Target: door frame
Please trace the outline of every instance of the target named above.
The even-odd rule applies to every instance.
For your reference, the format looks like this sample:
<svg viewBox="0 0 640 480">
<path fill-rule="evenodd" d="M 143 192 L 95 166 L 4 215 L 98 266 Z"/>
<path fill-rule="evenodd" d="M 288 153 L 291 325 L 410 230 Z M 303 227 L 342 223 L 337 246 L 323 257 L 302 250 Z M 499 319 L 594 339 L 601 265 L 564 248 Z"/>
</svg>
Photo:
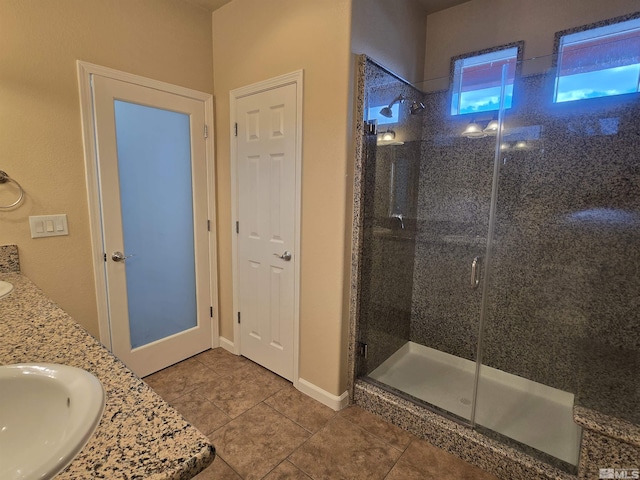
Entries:
<svg viewBox="0 0 640 480">
<path fill-rule="evenodd" d="M 207 177 L 208 218 L 210 223 L 208 246 L 209 254 L 209 268 L 210 297 L 213 309 L 211 346 L 215 347 L 219 346 L 219 314 L 217 264 L 215 184 L 215 155 L 213 111 L 213 96 L 206 93 L 78 60 L 77 66 L 84 154 L 85 174 L 87 189 L 92 256 L 100 341 L 111 351 L 112 347 L 107 296 L 106 269 L 104 255 L 101 207 L 97 165 L 98 160 L 93 109 L 91 75 L 97 75 L 182 96 L 203 102 L 205 110 L 205 123 L 207 127 L 205 142 Z"/>
<path fill-rule="evenodd" d="M 298 70 L 293 72 L 235 89 L 229 92 L 230 108 L 230 162 L 231 184 L 231 204 L 232 214 L 231 218 L 232 246 L 233 307 L 234 316 L 232 320 L 234 327 L 233 353 L 240 356 L 241 350 L 241 335 L 240 326 L 237 320 L 239 309 L 238 276 L 238 237 L 235 233 L 238 216 L 238 201 L 237 148 L 235 132 L 237 100 L 244 97 L 292 84 L 296 84 L 296 118 L 295 183 L 294 254 L 297 258 L 294 270 L 294 301 L 293 324 L 293 385 L 297 387 L 299 380 L 299 347 L 300 317 L 300 289 L 301 253 L 300 247 L 301 229 L 301 198 L 302 176 L 302 156 L 303 70 Z"/>
</svg>

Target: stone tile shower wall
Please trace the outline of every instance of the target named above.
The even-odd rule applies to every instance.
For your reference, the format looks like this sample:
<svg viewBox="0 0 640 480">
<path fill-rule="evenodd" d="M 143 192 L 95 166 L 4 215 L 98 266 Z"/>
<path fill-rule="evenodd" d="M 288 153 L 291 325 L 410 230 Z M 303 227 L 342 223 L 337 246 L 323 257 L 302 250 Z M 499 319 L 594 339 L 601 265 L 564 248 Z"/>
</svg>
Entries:
<svg viewBox="0 0 640 480">
<path fill-rule="evenodd" d="M 471 140 L 460 136 L 467 122 L 447 122 L 447 95 L 443 93 L 425 95 L 426 114 L 424 122 L 419 184 L 416 243 L 413 284 L 410 340 L 453 355 L 475 361 L 478 339 L 481 289 L 470 287 L 471 265 L 474 257 L 484 257 L 488 227 L 494 152 L 494 141 L 489 138 Z"/>
<path fill-rule="evenodd" d="M 640 369 L 640 124 L 639 100 L 630 97 L 553 105 L 548 75 L 531 75 L 516 82 L 513 108 L 507 111 L 505 121 L 505 149 L 502 153 L 492 271 L 482 271 L 489 284 L 488 308 L 484 331 L 483 364 L 579 395 L 581 404 L 637 423 L 639 394 L 634 377 Z M 469 139 L 459 136 L 469 119 L 452 121 L 446 113 L 448 96 L 441 92 L 427 94 L 420 172 L 410 334 L 410 340 L 465 358 L 475 359 L 481 292 L 470 288 L 470 264 L 474 256 L 484 257 L 489 213 L 495 138 Z"/>
</svg>

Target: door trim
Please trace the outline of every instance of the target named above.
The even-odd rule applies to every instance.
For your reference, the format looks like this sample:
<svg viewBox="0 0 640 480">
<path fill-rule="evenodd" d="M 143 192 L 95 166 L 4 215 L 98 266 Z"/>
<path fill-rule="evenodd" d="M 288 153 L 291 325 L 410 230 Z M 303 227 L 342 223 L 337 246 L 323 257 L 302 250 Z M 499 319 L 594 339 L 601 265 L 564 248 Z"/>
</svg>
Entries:
<svg viewBox="0 0 640 480">
<path fill-rule="evenodd" d="M 93 74 L 182 96 L 203 102 L 205 109 L 205 120 L 209 133 L 205 139 L 208 195 L 208 217 L 212 227 L 209 233 L 209 266 L 210 294 L 214 315 L 212 319 L 212 347 L 219 347 L 219 311 L 217 273 L 216 216 L 215 201 L 215 154 L 213 112 L 213 95 L 136 75 L 78 60 L 77 65 L 86 183 L 87 189 L 92 255 L 100 341 L 110 350 L 112 349 L 110 332 L 105 263 L 103 255 L 102 222 L 100 204 L 97 162 L 97 150 L 93 109 L 91 78 Z"/>
<path fill-rule="evenodd" d="M 237 147 L 235 139 L 236 107 L 237 100 L 244 97 L 292 84 L 296 84 L 296 124 L 297 128 L 296 137 L 295 167 L 296 171 L 295 180 L 295 195 L 294 246 L 297 257 L 294 273 L 294 307 L 293 330 L 293 385 L 297 388 L 299 379 L 300 291 L 301 253 L 300 247 L 301 227 L 301 197 L 302 175 L 302 133 L 303 69 L 232 90 L 229 94 L 230 106 L 230 155 L 232 220 L 231 224 L 232 238 L 233 311 L 234 315 L 233 321 L 234 329 L 233 353 L 239 356 L 241 349 L 241 337 L 240 326 L 237 321 L 237 317 L 239 310 L 238 285 L 238 263 L 237 259 L 238 245 L 238 236 L 234 233 L 238 216 L 237 165 Z M 229 343 L 227 339 L 222 339 L 225 343 Z"/>
</svg>

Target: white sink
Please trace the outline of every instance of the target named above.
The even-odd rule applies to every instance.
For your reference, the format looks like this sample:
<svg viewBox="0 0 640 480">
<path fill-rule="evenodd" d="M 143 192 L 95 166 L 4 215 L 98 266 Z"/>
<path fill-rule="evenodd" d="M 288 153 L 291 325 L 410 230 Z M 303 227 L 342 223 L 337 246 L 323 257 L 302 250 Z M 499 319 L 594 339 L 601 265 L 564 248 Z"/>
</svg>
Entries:
<svg viewBox="0 0 640 480">
<path fill-rule="evenodd" d="M 41 480 L 52 478 L 66 467 L 80 451 L 92 435 L 100 420 L 104 408 L 105 396 L 102 386 L 95 376 L 79 368 L 55 364 L 24 364 L 0 366 L 0 478 L 14 480 L 36 479 Z"/>
<path fill-rule="evenodd" d="M 0 280 L 0 298 L 1 298 L 9 294 L 13 289 L 13 285 L 9 282 L 3 281 Z"/>
</svg>

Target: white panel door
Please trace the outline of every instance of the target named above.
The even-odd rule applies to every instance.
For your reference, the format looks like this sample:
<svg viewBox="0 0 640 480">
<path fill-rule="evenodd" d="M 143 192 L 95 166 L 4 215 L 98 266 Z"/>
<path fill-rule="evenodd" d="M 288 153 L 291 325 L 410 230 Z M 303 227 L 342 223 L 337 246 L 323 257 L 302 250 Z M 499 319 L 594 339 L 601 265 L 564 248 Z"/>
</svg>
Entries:
<svg viewBox="0 0 640 480">
<path fill-rule="evenodd" d="M 295 219 L 297 111 L 296 84 L 291 84 L 240 98 L 236 103 L 237 137 L 238 246 L 237 250 L 238 292 L 240 319 L 240 353 L 288 380 L 293 380 L 295 265 L 298 260 L 295 248 Z"/>
<path fill-rule="evenodd" d="M 147 375 L 212 347 L 211 332 L 208 239 L 207 219 L 208 209 L 206 157 L 204 131 L 205 107 L 202 101 L 167 92 L 93 74 L 92 79 L 104 255 L 112 352 L 139 376 Z"/>
</svg>

